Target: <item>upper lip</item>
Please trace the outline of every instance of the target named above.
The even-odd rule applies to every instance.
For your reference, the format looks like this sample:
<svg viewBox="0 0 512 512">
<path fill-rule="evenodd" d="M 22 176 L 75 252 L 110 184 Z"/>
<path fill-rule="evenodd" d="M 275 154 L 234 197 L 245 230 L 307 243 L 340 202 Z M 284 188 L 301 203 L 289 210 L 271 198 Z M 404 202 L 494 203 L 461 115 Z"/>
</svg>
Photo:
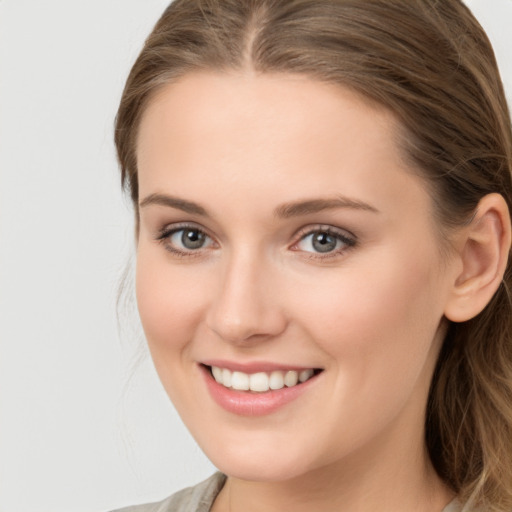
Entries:
<svg viewBox="0 0 512 512">
<path fill-rule="evenodd" d="M 201 361 L 200 364 L 207 366 L 214 366 L 227 369 L 231 371 L 237 371 L 249 374 L 261 372 L 284 371 L 292 370 L 299 371 L 310 369 L 321 369 L 314 366 L 291 364 L 286 364 L 264 361 L 258 361 L 241 363 L 239 362 L 224 360 L 216 360 L 210 359 Z"/>
</svg>

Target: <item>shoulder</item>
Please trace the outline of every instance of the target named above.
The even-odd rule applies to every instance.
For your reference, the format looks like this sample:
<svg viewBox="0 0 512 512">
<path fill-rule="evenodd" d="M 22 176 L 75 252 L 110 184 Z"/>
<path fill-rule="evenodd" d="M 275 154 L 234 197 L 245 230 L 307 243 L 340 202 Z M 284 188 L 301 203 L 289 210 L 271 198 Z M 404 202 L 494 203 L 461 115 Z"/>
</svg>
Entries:
<svg viewBox="0 0 512 512">
<path fill-rule="evenodd" d="M 456 498 L 449 504 L 444 508 L 442 512 L 484 512 L 484 509 L 481 507 L 475 508 L 468 504 L 464 505 Z"/>
<path fill-rule="evenodd" d="M 453 501 L 444 508 L 442 512 L 460 512 L 462 508 L 462 506 L 460 502 L 456 499 L 453 500 Z"/>
<path fill-rule="evenodd" d="M 208 479 L 192 487 L 186 488 L 159 502 L 133 506 L 120 509 L 112 512 L 208 512 L 215 499 L 225 483 L 226 476 L 220 473 L 216 473 Z"/>
</svg>

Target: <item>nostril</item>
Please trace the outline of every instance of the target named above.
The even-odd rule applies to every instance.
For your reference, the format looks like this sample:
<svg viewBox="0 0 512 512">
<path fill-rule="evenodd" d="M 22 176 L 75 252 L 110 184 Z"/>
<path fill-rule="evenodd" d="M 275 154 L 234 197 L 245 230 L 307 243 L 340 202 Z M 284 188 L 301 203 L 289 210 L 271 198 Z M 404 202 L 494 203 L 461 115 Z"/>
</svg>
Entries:
<svg viewBox="0 0 512 512">
<path fill-rule="evenodd" d="M 263 318 L 259 319 L 255 316 L 244 321 L 223 318 L 225 319 L 210 320 L 207 324 L 213 333 L 221 339 L 232 344 L 247 345 L 263 342 L 273 339 L 282 334 L 286 327 L 286 320 L 282 319 Z"/>
</svg>

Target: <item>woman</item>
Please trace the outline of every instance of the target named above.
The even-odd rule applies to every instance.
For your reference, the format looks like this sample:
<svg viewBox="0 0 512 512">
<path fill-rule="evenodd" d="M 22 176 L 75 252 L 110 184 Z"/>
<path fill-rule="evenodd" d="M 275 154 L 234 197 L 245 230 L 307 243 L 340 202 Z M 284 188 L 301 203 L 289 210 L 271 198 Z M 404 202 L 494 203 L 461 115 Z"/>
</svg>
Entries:
<svg viewBox="0 0 512 512">
<path fill-rule="evenodd" d="M 129 508 L 134 511 L 275 511 L 282 509 L 336 511 L 511 511 L 512 507 L 512 355 L 510 281 L 512 133 L 509 115 L 492 49 L 480 26 L 461 1 L 317 0 L 177 0 L 169 6 L 151 34 L 128 79 L 117 117 L 116 141 L 123 178 L 135 206 L 137 241 L 137 302 L 151 354 L 162 383 L 188 428 L 220 472 L 204 483 L 157 504 Z"/>
</svg>

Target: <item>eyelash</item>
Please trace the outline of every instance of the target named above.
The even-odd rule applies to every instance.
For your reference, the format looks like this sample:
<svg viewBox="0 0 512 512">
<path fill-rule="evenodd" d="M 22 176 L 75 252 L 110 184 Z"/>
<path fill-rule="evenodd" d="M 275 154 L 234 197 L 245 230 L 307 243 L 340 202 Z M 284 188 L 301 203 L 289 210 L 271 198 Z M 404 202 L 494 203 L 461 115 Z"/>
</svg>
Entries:
<svg viewBox="0 0 512 512">
<path fill-rule="evenodd" d="M 339 257 L 347 251 L 355 247 L 357 243 L 357 238 L 346 232 L 330 226 L 319 225 L 317 226 L 304 228 L 294 235 L 295 241 L 290 247 L 291 250 L 308 254 L 307 259 L 324 260 Z M 208 235 L 205 230 L 193 224 L 179 224 L 163 228 L 157 235 L 156 240 L 164 246 L 164 248 L 175 256 L 182 258 L 189 257 L 199 257 L 205 248 L 183 250 L 175 248 L 170 242 L 170 238 L 177 233 L 184 231 L 195 231 L 199 234 L 204 236 L 215 244 L 213 238 Z M 319 252 L 302 251 L 296 247 L 309 236 L 313 235 L 317 232 L 334 238 L 344 246 L 333 250 L 323 254 Z"/>
<path fill-rule="evenodd" d="M 196 250 L 192 249 L 186 250 L 177 249 L 170 244 L 170 239 L 173 235 L 182 231 L 195 231 L 204 236 L 208 239 L 213 240 L 203 229 L 193 224 L 181 224 L 173 225 L 169 227 L 165 227 L 157 234 L 156 240 L 164 246 L 164 248 L 175 256 L 182 258 L 189 257 L 197 257 L 201 255 L 201 248 Z"/>
<path fill-rule="evenodd" d="M 356 246 L 357 240 L 355 236 L 345 231 L 330 226 L 322 225 L 316 225 L 318 226 L 304 228 L 298 232 L 295 236 L 297 240 L 291 247 L 292 250 L 300 251 L 300 249 L 294 249 L 309 236 L 320 233 L 334 238 L 343 244 L 343 246 L 332 251 L 326 252 L 327 253 L 303 251 L 304 253 L 308 254 L 308 259 L 324 260 L 329 259 L 338 258 L 348 251 Z"/>
</svg>

